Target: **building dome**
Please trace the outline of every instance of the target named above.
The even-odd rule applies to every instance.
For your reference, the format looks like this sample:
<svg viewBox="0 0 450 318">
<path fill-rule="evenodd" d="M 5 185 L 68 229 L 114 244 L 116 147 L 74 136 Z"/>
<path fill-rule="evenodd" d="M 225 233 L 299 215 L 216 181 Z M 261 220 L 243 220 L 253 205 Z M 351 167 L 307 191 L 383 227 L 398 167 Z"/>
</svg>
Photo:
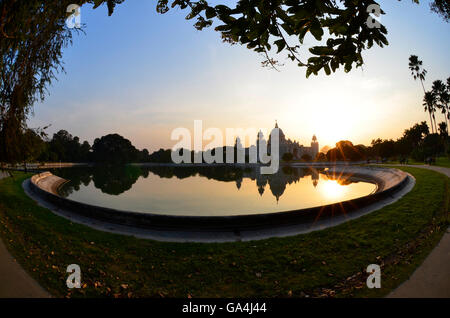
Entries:
<svg viewBox="0 0 450 318">
<path fill-rule="evenodd" d="M 273 132 L 274 134 L 275 129 L 278 129 L 279 137 L 280 142 L 284 140 L 285 140 L 285 136 L 283 131 L 279 127 L 277 121 L 276 122 L 274 129 L 273 128 L 270 134 L 270 138 L 272 135 Z"/>
</svg>

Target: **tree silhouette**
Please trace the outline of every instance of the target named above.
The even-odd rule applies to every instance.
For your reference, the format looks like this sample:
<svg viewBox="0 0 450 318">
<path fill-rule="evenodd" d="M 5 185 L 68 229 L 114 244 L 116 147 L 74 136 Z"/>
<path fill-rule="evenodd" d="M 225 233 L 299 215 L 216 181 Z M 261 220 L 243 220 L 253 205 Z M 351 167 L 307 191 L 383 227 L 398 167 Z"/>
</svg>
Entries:
<svg viewBox="0 0 450 318">
<path fill-rule="evenodd" d="M 419 79 L 421 83 L 425 96 L 427 95 L 425 90 L 424 83 L 425 77 L 427 73 L 427 72 L 422 66 L 423 62 L 415 55 L 411 55 L 409 58 L 409 68 L 414 79 L 415 80 Z M 428 104 L 433 106 L 425 106 L 424 102 L 425 109 L 426 107 L 425 111 L 428 111 L 430 114 L 430 119 L 432 131 L 433 134 L 434 132 L 433 119 L 435 117 L 434 114 L 435 107 L 433 103 L 435 102 Z M 426 99 L 431 100 L 432 96 L 428 96 Z M 424 100 L 425 102 L 425 98 L 424 96 Z"/>
<path fill-rule="evenodd" d="M 353 161 L 362 160 L 366 158 L 366 152 L 364 148 L 360 145 L 354 146 L 352 142 L 347 140 L 342 140 L 336 143 L 336 147 L 329 150 L 326 155 L 328 161 L 333 161 L 346 160 Z"/>
<path fill-rule="evenodd" d="M 448 127 L 447 123 L 446 122 L 443 122 L 439 123 L 439 134 L 443 137 L 447 137 L 448 135 L 447 127 Z"/>
<path fill-rule="evenodd" d="M 107 163 L 116 164 L 121 164 L 125 163 L 136 162 L 139 158 L 139 152 L 132 144 L 129 140 L 117 134 L 110 134 L 99 138 L 95 139 L 94 143 L 92 147 L 93 153 L 93 158 L 95 162 Z"/>
<path fill-rule="evenodd" d="M 289 152 L 287 152 L 282 155 L 282 160 L 286 161 L 287 162 L 293 161 L 292 160 L 293 158 L 293 154 Z"/>
<path fill-rule="evenodd" d="M 424 110 L 429 113 L 430 117 L 432 132 L 434 135 L 433 122 L 434 113 L 436 106 L 436 102 L 435 95 L 430 91 L 431 92 L 426 92 L 424 96 L 423 101 Z"/>
<path fill-rule="evenodd" d="M 439 15 L 447 22 L 449 22 L 450 20 L 450 2 L 447 0 L 434 0 L 430 5 L 431 10 Z"/>
<path fill-rule="evenodd" d="M 308 162 L 312 161 L 312 157 L 308 154 L 305 154 L 301 156 L 301 159 L 307 162 Z"/>
<path fill-rule="evenodd" d="M 432 92 L 435 98 L 435 103 L 437 108 L 441 109 L 441 110 L 445 117 L 445 121 L 448 126 L 449 115 L 450 117 L 449 108 L 450 96 L 449 91 L 446 85 L 440 80 L 437 80 L 433 82 L 432 88 Z"/>
<path fill-rule="evenodd" d="M 425 94 L 425 88 L 423 82 L 427 73 L 427 72 L 422 66 L 423 62 L 415 55 L 411 55 L 409 58 L 409 68 L 414 79 L 415 80 L 419 79 L 422 85 L 422 87 Z"/>
</svg>

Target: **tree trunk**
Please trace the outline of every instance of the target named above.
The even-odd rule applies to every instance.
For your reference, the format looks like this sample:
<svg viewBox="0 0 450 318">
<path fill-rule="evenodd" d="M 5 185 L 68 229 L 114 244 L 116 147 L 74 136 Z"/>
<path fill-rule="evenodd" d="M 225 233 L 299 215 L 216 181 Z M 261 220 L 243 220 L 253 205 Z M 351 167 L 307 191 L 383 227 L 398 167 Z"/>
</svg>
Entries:
<svg viewBox="0 0 450 318">
<path fill-rule="evenodd" d="M 446 109 L 446 114 L 445 114 L 447 126 L 447 135 L 449 135 L 450 134 L 449 131 L 450 128 L 449 127 L 450 120 L 449 119 L 449 111 L 448 104 L 445 105 Z"/>
<path fill-rule="evenodd" d="M 421 83 L 424 93 L 425 94 L 426 93 L 422 79 L 420 79 Z"/>
<path fill-rule="evenodd" d="M 433 111 L 434 124 L 435 126 L 435 132 L 438 133 L 438 131 L 435 115 Z"/>
<path fill-rule="evenodd" d="M 430 120 L 432 133 L 433 135 L 434 133 L 433 121 L 432 118 L 431 111 L 429 111 Z"/>
</svg>

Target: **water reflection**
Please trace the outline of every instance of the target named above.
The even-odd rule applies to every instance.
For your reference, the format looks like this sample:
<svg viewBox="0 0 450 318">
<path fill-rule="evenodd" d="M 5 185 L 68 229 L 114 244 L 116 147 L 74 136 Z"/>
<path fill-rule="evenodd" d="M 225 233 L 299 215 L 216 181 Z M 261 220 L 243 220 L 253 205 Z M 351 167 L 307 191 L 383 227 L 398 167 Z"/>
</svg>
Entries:
<svg viewBox="0 0 450 318">
<path fill-rule="evenodd" d="M 311 176 L 312 186 L 317 187 L 319 180 L 319 172 L 324 170 L 324 168 L 307 168 L 284 167 L 275 174 L 269 175 L 263 175 L 259 173 L 259 168 L 242 168 L 229 166 L 213 167 L 204 166 L 202 167 L 185 167 L 163 166 L 142 167 L 134 166 L 95 166 L 97 167 L 53 169 L 53 173 L 63 178 L 70 180 L 60 191 L 61 196 L 67 197 L 74 192 L 79 191 L 81 185 L 88 186 L 92 181 L 95 188 L 100 189 L 102 193 L 113 195 L 119 195 L 131 189 L 139 177 L 148 178 L 150 172 L 158 177 L 170 179 L 176 178 L 180 180 L 196 176 L 206 177 L 205 178 L 223 182 L 235 182 L 237 190 L 241 188 L 244 179 L 248 179 L 256 182 L 257 190 L 261 197 L 268 187 L 275 198 L 278 201 L 283 194 L 287 185 L 294 183 L 307 176 Z M 347 184 L 352 183 L 347 180 Z"/>
<path fill-rule="evenodd" d="M 148 171 L 143 170 L 138 167 L 130 166 L 100 166 L 93 168 L 80 168 L 56 169 L 52 172 L 59 176 L 70 181 L 68 184 L 60 189 L 60 194 L 65 197 L 67 197 L 74 192 L 79 191 L 82 184 L 86 187 L 92 182 L 96 188 L 101 190 L 101 192 L 111 195 L 119 195 L 132 188 L 140 176 L 148 177 Z"/>
<path fill-rule="evenodd" d="M 247 213 L 262 213 L 296 209 L 328 204 L 361 196 L 374 191 L 375 185 L 363 182 L 354 183 L 348 177 L 328 175 L 324 168 L 306 168 L 284 167 L 272 175 L 261 175 L 258 168 L 241 168 L 233 166 L 212 166 L 190 167 L 158 166 L 145 167 L 133 166 L 97 166 L 89 168 L 54 169 L 53 173 L 69 180 L 59 191 L 62 196 L 87 203 L 115 208 L 146 212 L 185 215 L 227 215 Z"/>
</svg>

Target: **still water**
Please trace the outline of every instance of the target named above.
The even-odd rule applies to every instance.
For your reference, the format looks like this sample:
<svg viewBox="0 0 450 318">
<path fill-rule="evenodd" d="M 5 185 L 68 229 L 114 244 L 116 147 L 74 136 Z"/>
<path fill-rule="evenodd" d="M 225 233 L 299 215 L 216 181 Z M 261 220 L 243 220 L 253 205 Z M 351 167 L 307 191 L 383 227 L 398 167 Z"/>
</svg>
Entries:
<svg viewBox="0 0 450 318">
<path fill-rule="evenodd" d="M 214 167 L 161 167 L 114 166 L 107 167 L 56 169 L 52 173 L 69 180 L 60 190 L 61 195 L 75 201 L 122 210 L 173 215 L 185 215 L 210 216 L 267 213 L 299 209 L 329 204 L 370 194 L 376 190 L 376 185 L 368 182 L 352 182 L 346 177 L 327 177 L 324 168 L 310 169 L 285 167 L 273 175 L 261 175 L 258 168 Z"/>
</svg>

